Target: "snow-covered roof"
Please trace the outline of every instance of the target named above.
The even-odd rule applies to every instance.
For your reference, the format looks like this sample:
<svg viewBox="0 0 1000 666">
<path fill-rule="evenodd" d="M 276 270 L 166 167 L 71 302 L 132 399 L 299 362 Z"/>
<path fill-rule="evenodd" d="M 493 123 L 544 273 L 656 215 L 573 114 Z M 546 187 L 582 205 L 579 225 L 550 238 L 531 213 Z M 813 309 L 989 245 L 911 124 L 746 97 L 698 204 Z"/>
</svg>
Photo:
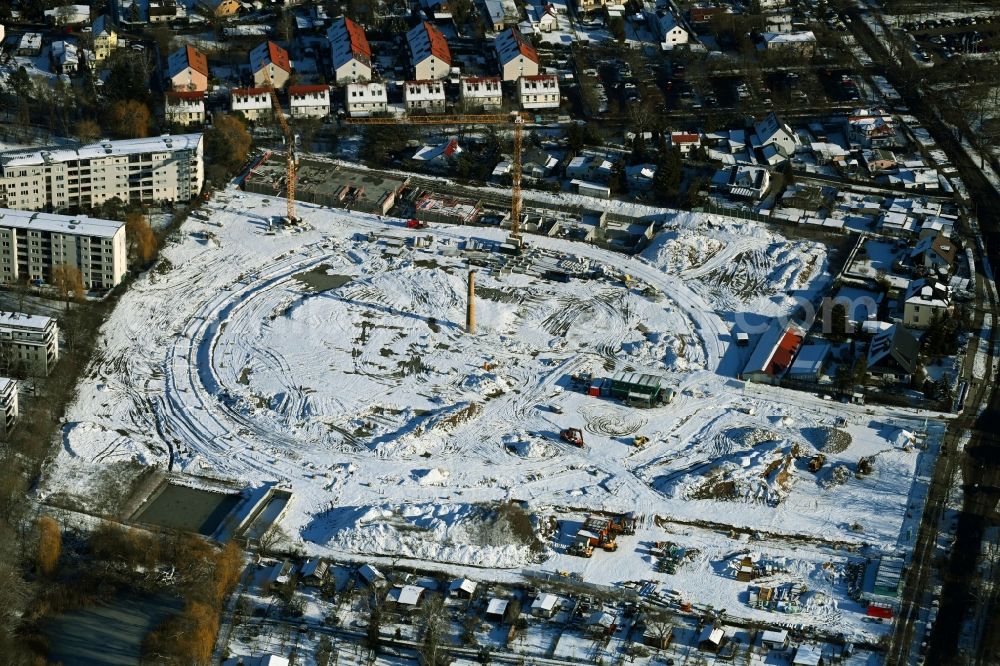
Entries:
<svg viewBox="0 0 1000 666">
<path fill-rule="evenodd" d="M 559 598 L 555 595 L 546 593 L 543 593 L 534 600 L 531 607 L 532 611 L 536 609 L 548 612 L 554 609 Z"/>
<path fill-rule="evenodd" d="M 508 599 L 492 598 L 489 603 L 486 612 L 487 615 L 502 615 L 504 614 L 509 603 Z"/>
<path fill-rule="evenodd" d="M 784 630 L 765 630 L 762 634 L 762 642 L 770 644 L 782 644 L 788 639 L 788 631 L 783 629 Z"/>
<path fill-rule="evenodd" d="M 56 233 L 111 238 L 124 226 L 124 222 L 92 218 L 82 215 L 74 216 L 0 208 L 0 227 L 45 231 Z"/>
<path fill-rule="evenodd" d="M 109 156 L 117 156 L 196 149 L 202 138 L 202 133 L 194 134 L 166 135 L 145 138 L 97 142 L 76 148 L 43 148 L 26 151 L 10 151 L 0 154 L 0 162 L 4 167 L 35 166 L 84 159 L 90 159 Z"/>
<path fill-rule="evenodd" d="M 793 44 L 816 43 L 816 37 L 812 31 L 794 31 L 796 32 L 764 33 L 762 36 L 766 45 L 769 47 Z"/>
<path fill-rule="evenodd" d="M 412 606 L 416 606 L 419 602 L 423 592 L 424 592 L 424 588 L 416 585 L 407 585 L 400 589 L 397 601 L 400 605 Z"/>
<path fill-rule="evenodd" d="M 456 591 L 461 591 L 466 593 L 472 595 L 477 587 L 477 582 L 466 578 L 461 578 L 453 581 L 449 587 L 449 591 L 455 592 Z"/>
<path fill-rule="evenodd" d="M 407 40 L 411 55 L 411 63 L 415 65 L 430 57 L 434 56 L 450 66 L 452 60 L 450 50 L 446 40 L 442 32 L 427 20 L 412 28 L 407 34 Z"/>
<path fill-rule="evenodd" d="M 795 666 L 819 666 L 821 659 L 821 652 L 813 646 L 804 645 L 797 648 L 792 663 Z"/>
<path fill-rule="evenodd" d="M 830 352 L 832 346 L 828 343 L 821 343 L 803 346 L 788 372 L 792 375 L 814 375 L 819 373 L 823 365 Z"/>
<path fill-rule="evenodd" d="M 300 572 L 303 578 L 307 578 L 313 576 L 322 577 L 326 575 L 329 566 L 328 563 L 321 559 L 316 557 L 309 558 L 303 565 Z"/>
<path fill-rule="evenodd" d="M 453 137 L 446 141 L 436 145 L 422 147 L 414 154 L 412 159 L 422 161 L 429 161 L 437 159 L 444 159 L 458 154 L 464 152 L 458 143 L 457 138 Z"/>
<path fill-rule="evenodd" d="M 709 625 L 704 628 L 699 636 L 698 643 L 709 642 L 719 646 L 724 638 L 724 633 L 723 629 Z"/>
<path fill-rule="evenodd" d="M 370 583 L 385 580 L 385 576 L 373 566 L 368 564 L 364 564 L 359 567 L 358 572 L 360 576 Z"/>
<path fill-rule="evenodd" d="M 33 315 L 17 312 L 8 312 L 0 311 L 0 330 L 9 330 L 14 329 L 43 331 L 50 326 L 54 321 L 52 318 L 41 315 Z"/>
</svg>

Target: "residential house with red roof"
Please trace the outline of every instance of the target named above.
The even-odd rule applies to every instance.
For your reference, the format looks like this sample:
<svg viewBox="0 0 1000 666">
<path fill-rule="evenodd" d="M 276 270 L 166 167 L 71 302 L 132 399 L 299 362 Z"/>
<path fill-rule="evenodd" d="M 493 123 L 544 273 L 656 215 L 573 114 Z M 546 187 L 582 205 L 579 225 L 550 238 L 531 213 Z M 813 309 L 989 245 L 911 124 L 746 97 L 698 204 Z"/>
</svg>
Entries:
<svg viewBox="0 0 1000 666">
<path fill-rule="evenodd" d="M 243 89 L 232 89 L 231 94 L 231 109 L 234 113 L 239 112 L 249 121 L 269 120 L 273 119 L 273 109 L 271 93 L 267 88 L 245 88 Z"/>
<path fill-rule="evenodd" d="M 209 70 L 206 55 L 190 45 L 186 45 L 170 54 L 167 61 L 167 75 L 172 89 L 176 91 L 204 91 L 208 90 Z"/>
<path fill-rule="evenodd" d="M 524 76 L 534 76 L 539 74 L 540 59 L 536 50 L 515 27 L 497 34 L 494 44 L 498 62 L 500 67 L 500 74 L 503 81 L 515 81 Z"/>
<path fill-rule="evenodd" d="M 407 34 L 407 41 L 409 45 L 411 62 L 414 72 L 414 80 L 446 79 L 450 73 L 452 61 L 451 53 L 447 41 L 442 32 L 429 22 L 425 21 L 412 28 Z"/>
<path fill-rule="evenodd" d="M 500 77 L 463 77 L 460 86 L 460 99 L 466 110 L 475 110 L 496 111 L 502 109 L 503 95 Z"/>
<path fill-rule="evenodd" d="M 522 109 L 528 110 L 541 109 L 557 109 L 560 105 L 560 93 L 557 75 L 523 75 L 518 80 L 518 87 L 519 99 Z"/>
<path fill-rule="evenodd" d="M 777 383 L 790 366 L 805 337 L 805 331 L 794 323 L 782 324 L 776 321 L 763 333 L 748 362 L 739 378 L 748 381 L 762 383 Z"/>
<path fill-rule="evenodd" d="M 361 26 L 346 17 L 341 17 L 327 30 L 327 38 L 330 44 L 334 77 L 337 83 L 365 81 L 371 80 L 372 74 L 372 52 L 364 30 Z"/>
<path fill-rule="evenodd" d="M 168 124 L 181 126 L 204 125 L 206 117 L 204 91 L 189 90 L 191 91 L 170 91 L 165 94 L 165 118 Z"/>
<path fill-rule="evenodd" d="M 288 88 L 291 118 L 324 118 L 330 114 L 330 90 L 328 85 L 293 85 Z"/>
<path fill-rule="evenodd" d="M 423 81 L 405 81 L 404 86 L 404 101 L 407 112 L 420 111 L 427 113 L 444 113 L 446 104 L 446 96 L 444 82 L 440 80 L 427 80 Z"/>
<path fill-rule="evenodd" d="M 292 73 L 292 65 L 287 51 L 272 41 L 266 41 L 251 50 L 249 55 L 250 69 L 253 76 L 254 85 L 258 87 L 266 87 L 269 83 L 276 89 L 283 89 Z"/>
</svg>

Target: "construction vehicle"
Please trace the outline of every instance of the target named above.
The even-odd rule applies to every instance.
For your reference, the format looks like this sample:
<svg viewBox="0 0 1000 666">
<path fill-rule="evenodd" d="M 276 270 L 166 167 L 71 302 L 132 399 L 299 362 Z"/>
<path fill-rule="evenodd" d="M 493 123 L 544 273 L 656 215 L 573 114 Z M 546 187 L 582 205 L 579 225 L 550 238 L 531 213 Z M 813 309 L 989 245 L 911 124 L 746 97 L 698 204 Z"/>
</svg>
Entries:
<svg viewBox="0 0 1000 666">
<path fill-rule="evenodd" d="M 826 459 L 824 454 L 820 453 L 810 459 L 808 464 L 808 468 L 811 472 L 816 473 L 820 470 L 825 463 Z"/>
<path fill-rule="evenodd" d="M 574 446 L 581 448 L 584 446 L 584 440 L 581 429 L 576 428 L 567 428 L 560 431 L 560 439 Z"/>
<path fill-rule="evenodd" d="M 631 512 L 614 516 L 610 522 L 610 530 L 612 534 L 627 535 L 634 535 L 636 530 L 637 519 Z"/>
<path fill-rule="evenodd" d="M 500 114 L 482 114 L 432 115 L 399 118 L 393 117 L 373 117 L 343 118 L 344 124 L 365 125 L 391 124 L 412 125 L 484 125 L 513 124 L 513 149 L 510 217 L 511 227 L 507 242 L 500 250 L 510 253 L 517 253 L 522 249 L 523 243 L 521 231 L 522 195 L 521 187 L 522 171 L 521 157 L 522 149 L 522 132 L 525 121 L 520 112 L 514 111 L 510 115 Z"/>
<path fill-rule="evenodd" d="M 427 227 L 427 224 L 415 218 L 410 218 L 407 222 L 405 226 L 409 229 L 423 229 Z"/>
<path fill-rule="evenodd" d="M 636 435 L 633 440 L 633 446 L 640 448 L 648 444 L 650 440 L 648 436 L 640 435 Z"/>
<path fill-rule="evenodd" d="M 606 539 L 601 542 L 601 547 L 604 551 L 608 552 L 612 552 L 617 551 L 618 547 L 617 543 L 614 537 L 609 537 L 611 538 Z"/>
<path fill-rule="evenodd" d="M 289 126 L 276 91 L 272 84 L 268 81 L 267 88 L 270 94 L 273 110 L 286 142 L 287 154 L 286 192 L 287 208 L 287 216 L 284 222 L 288 225 L 295 225 L 298 221 L 295 214 L 295 195 L 298 164 L 295 149 L 295 137 Z"/>
<path fill-rule="evenodd" d="M 567 549 L 567 554 L 588 558 L 592 557 L 594 549 L 590 544 L 574 544 Z"/>
</svg>

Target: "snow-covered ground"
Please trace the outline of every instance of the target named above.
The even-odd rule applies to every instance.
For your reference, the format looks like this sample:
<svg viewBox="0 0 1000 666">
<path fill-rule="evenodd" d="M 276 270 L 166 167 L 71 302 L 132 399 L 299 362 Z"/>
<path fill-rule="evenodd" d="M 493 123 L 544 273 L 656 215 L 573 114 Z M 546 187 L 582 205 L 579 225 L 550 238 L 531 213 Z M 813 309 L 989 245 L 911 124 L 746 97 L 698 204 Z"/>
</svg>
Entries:
<svg viewBox="0 0 1000 666">
<path fill-rule="evenodd" d="M 906 410 L 841 405 L 804 393 L 747 385 L 734 379 L 752 349 L 730 344 L 732 323 L 739 317 L 788 315 L 798 296 L 810 297 L 826 286 L 826 248 L 814 242 L 790 241 L 753 224 L 679 212 L 639 259 L 557 239 L 530 237 L 534 264 L 574 272 L 602 268 L 606 277 L 562 283 L 481 269 L 477 276 L 477 332 L 464 332 L 467 266 L 458 249 L 471 238 L 485 245 L 503 239 L 500 230 L 444 226 L 410 232 L 398 221 L 300 204 L 305 229 L 268 234 L 268 221 L 284 213 L 284 202 L 229 190 L 209 202 L 210 222 L 185 221 L 180 239 L 163 250 L 170 269 L 152 271 L 134 284 L 102 330 L 101 351 L 68 414 L 61 453 L 43 492 L 73 492 L 88 500 L 88 482 L 111 461 L 131 459 L 195 474 L 235 478 L 253 486 L 280 481 L 295 493 L 281 524 L 310 553 L 341 557 L 382 556 L 478 568 L 484 577 L 512 575 L 523 567 L 580 572 L 594 583 L 656 580 L 739 614 L 742 585 L 722 585 L 702 573 L 725 567 L 726 538 L 715 531 L 719 524 L 761 534 L 778 548 L 792 534 L 797 545 L 781 552 L 794 575 L 826 593 L 796 622 L 865 630 L 835 576 L 847 558 L 826 552 L 833 544 L 905 551 L 933 461 L 940 424 L 918 420 Z M 645 516 L 638 537 L 625 539 L 617 553 L 598 553 L 590 560 L 565 555 L 565 534 L 544 534 L 541 552 L 490 525 L 489 503 L 524 499 L 542 523 L 592 511 L 634 511 Z M 655 373 L 678 391 L 673 404 L 646 411 L 572 390 L 569 375 L 588 370 L 601 377 L 623 370 Z M 696 542 L 704 556 L 686 578 L 654 571 L 639 544 L 670 537 Z M 431 237 L 430 246 L 396 253 L 371 234 L 401 238 Z M 558 431 L 568 425 L 583 428 L 587 445 L 579 450 L 559 441 Z M 873 459 L 871 474 L 854 476 L 860 457 Z M 806 465 L 820 451 L 827 463 L 816 475 Z M 899 438 L 900 427 L 919 433 L 916 447 Z M 651 438 L 641 450 L 631 444 L 636 433 Z"/>
</svg>

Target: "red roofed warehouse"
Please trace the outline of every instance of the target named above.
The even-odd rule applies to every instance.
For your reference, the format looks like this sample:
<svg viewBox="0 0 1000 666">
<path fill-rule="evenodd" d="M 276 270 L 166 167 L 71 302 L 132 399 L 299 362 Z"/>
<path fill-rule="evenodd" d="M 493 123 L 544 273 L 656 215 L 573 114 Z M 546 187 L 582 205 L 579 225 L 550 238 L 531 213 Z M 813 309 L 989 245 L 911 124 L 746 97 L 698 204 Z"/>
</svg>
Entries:
<svg viewBox="0 0 1000 666">
<path fill-rule="evenodd" d="M 777 323 L 771 325 L 761 337 L 751 357 L 740 376 L 742 380 L 764 383 L 776 383 L 790 366 L 795 355 L 798 351 L 805 336 L 804 330 L 792 322 L 783 327 Z"/>
</svg>

